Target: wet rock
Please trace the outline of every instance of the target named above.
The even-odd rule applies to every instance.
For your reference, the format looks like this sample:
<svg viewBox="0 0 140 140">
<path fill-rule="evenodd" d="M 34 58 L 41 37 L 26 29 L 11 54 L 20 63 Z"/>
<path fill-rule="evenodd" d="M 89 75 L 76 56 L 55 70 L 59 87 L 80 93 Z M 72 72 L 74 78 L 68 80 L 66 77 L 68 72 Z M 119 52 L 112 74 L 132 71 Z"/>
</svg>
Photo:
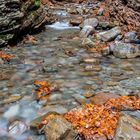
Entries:
<svg viewBox="0 0 140 140">
<path fill-rule="evenodd" d="M 81 104 L 85 104 L 86 102 L 86 98 L 83 96 L 79 94 L 75 94 L 71 96 L 77 101 L 77 102 Z"/>
<path fill-rule="evenodd" d="M 92 26 L 86 25 L 88 26 L 84 26 L 81 31 L 80 33 L 80 37 L 83 38 L 89 37 L 88 36 L 93 34 L 95 30 Z"/>
<path fill-rule="evenodd" d="M 89 38 L 85 38 L 84 40 L 83 38 L 82 45 L 82 46 L 87 48 L 91 48 L 95 47 L 96 44 Z"/>
<path fill-rule="evenodd" d="M 39 111 L 42 113 L 44 113 L 55 112 L 59 114 L 63 114 L 68 112 L 67 108 L 66 108 L 63 106 L 58 104 L 56 105 L 48 105 L 44 107 Z"/>
<path fill-rule="evenodd" d="M 124 36 L 125 41 L 131 42 L 130 41 L 134 39 L 135 39 L 137 34 L 135 33 L 137 32 L 133 31 L 131 32 L 127 32 Z"/>
<path fill-rule="evenodd" d="M 115 40 L 116 41 L 121 41 L 123 39 L 123 35 L 118 35 Z"/>
<path fill-rule="evenodd" d="M 114 27 L 114 25 L 109 22 L 99 22 L 99 25 L 95 28 L 104 30 L 109 29 Z"/>
<path fill-rule="evenodd" d="M 101 92 L 100 93 L 96 93 L 98 94 L 94 96 L 95 97 L 90 98 L 91 103 L 97 104 L 101 104 L 99 105 L 103 104 L 109 100 L 109 99 L 114 98 L 118 98 L 119 96 L 115 94 L 111 93 L 107 93 Z"/>
<path fill-rule="evenodd" d="M 1 69 L 0 67 L 0 72 L 1 70 L 0 75 L 0 80 L 8 80 L 12 77 L 13 71 L 9 69 L 10 70 L 5 69 Z"/>
<path fill-rule="evenodd" d="M 28 128 L 28 127 L 26 123 L 22 121 L 18 120 L 14 120 L 16 121 L 12 121 L 8 126 L 8 133 L 13 136 L 16 136 L 14 135 L 18 136 L 22 134 L 29 129 Z"/>
<path fill-rule="evenodd" d="M 45 66 L 47 67 L 43 67 L 42 71 L 48 73 L 55 73 L 59 71 L 57 67 L 51 67 Z"/>
<path fill-rule="evenodd" d="M 99 24 L 99 23 L 98 19 L 94 18 L 88 18 L 90 19 L 86 19 L 83 24 L 83 26 L 90 26 L 94 28 Z"/>
<path fill-rule="evenodd" d="M 5 99 L 1 101 L 0 100 L 0 105 L 9 104 L 9 103 L 13 103 L 20 100 L 22 97 L 21 95 L 10 95 L 12 96 L 7 96 L 9 97 Z"/>
<path fill-rule="evenodd" d="M 116 57 L 121 58 L 134 58 L 140 56 L 140 45 L 136 45 L 128 43 L 127 43 L 118 42 L 114 43 L 113 55 Z"/>
<path fill-rule="evenodd" d="M 115 39 L 120 33 L 121 35 L 121 31 L 120 27 L 115 27 L 110 30 L 103 32 L 101 32 L 97 34 L 97 38 L 98 38 L 105 42 L 111 41 Z"/>
<path fill-rule="evenodd" d="M 111 86 L 117 86 L 118 84 L 118 82 L 110 81 L 106 83 L 108 84 L 106 85 Z"/>
<path fill-rule="evenodd" d="M 62 100 L 62 95 L 60 94 L 52 94 L 51 96 L 50 94 L 49 101 L 53 101 Z"/>
<path fill-rule="evenodd" d="M 94 94 L 90 92 L 87 92 L 83 94 L 84 97 L 89 98 L 93 96 L 94 96 Z"/>
<path fill-rule="evenodd" d="M 71 19 L 69 23 L 74 26 L 79 26 L 81 24 L 82 20 L 82 18 L 78 17 L 80 18 L 75 18 Z"/>
<path fill-rule="evenodd" d="M 0 10 L 0 46 L 6 45 L 8 42 L 14 38 L 16 38 L 22 31 L 22 34 L 24 30 L 26 33 L 28 29 L 33 30 L 40 28 L 46 21 L 46 15 L 44 10 L 42 6 L 40 8 L 39 0 L 38 3 L 30 0 L 25 2 L 24 0 L 10 0 L 4 1 L 6 0 L 1 0 L 0 7 L 1 7 Z"/>
<path fill-rule="evenodd" d="M 128 115 L 123 115 L 125 116 L 121 116 L 119 122 L 119 124 L 117 128 L 117 131 L 115 136 L 115 140 L 119 140 L 121 139 L 126 140 L 130 140 L 134 139 L 135 140 L 139 140 L 140 138 L 140 120 L 138 120 Z"/>
<path fill-rule="evenodd" d="M 0 136 L 0 140 L 15 140 L 15 139 L 9 136 Z"/>
<path fill-rule="evenodd" d="M 103 69 L 99 66 L 95 65 L 87 65 L 86 67 L 85 65 L 85 69 L 84 67 L 85 71 L 94 71 L 99 72 Z"/>
<path fill-rule="evenodd" d="M 101 51 L 102 55 L 105 56 L 109 55 L 111 51 L 110 52 L 110 47 L 108 46 L 106 46 L 102 48 Z"/>
<path fill-rule="evenodd" d="M 4 59 L 3 61 L 0 57 L 0 65 L 3 65 L 4 63 Z"/>
<path fill-rule="evenodd" d="M 45 118 L 49 117 L 51 115 L 56 115 L 54 116 L 60 115 L 58 113 L 54 112 L 50 112 L 46 114 L 36 118 L 30 122 L 30 128 L 34 133 L 38 134 L 42 133 L 42 126 L 43 128 L 42 122 L 43 122 Z"/>
<path fill-rule="evenodd" d="M 13 118 L 19 115 L 20 113 L 20 105 L 16 104 L 18 105 L 14 105 L 9 108 L 4 114 L 3 116 L 6 118 L 11 119 L 9 118 Z"/>
<path fill-rule="evenodd" d="M 60 140 L 64 139 L 69 140 L 75 139 L 77 135 L 77 132 L 74 130 L 69 122 L 63 118 L 59 116 L 57 117 L 56 117 L 50 120 L 46 126 L 44 132 L 45 130 L 46 139 L 49 140 Z"/>
<path fill-rule="evenodd" d="M 73 7 L 69 8 L 67 8 L 67 12 L 71 14 L 77 14 L 78 13 L 76 8 L 75 7 L 71 8 Z"/>
<path fill-rule="evenodd" d="M 85 58 L 87 59 L 83 59 L 83 62 L 91 64 L 100 64 L 100 60 L 95 58 Z"/>
</svg>

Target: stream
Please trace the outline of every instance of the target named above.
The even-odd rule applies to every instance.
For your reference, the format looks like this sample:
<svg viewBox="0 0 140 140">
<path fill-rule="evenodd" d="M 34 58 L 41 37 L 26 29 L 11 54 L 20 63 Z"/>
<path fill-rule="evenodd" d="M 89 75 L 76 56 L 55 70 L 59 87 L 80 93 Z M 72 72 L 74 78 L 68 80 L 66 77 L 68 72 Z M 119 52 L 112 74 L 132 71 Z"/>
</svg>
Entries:
<svg viewBox="0 0 140 140">
<path fill-rule="evenodd" d="M 70 26 L 68 20 L 71 17 L 64 11 L 59 10 L 59 12 L 55 11 L 60 17 L 59 21 L 57 21 L 51 25 L 46 25 L 44 30 L 41 33 L 33 35 L 37 40 L 36 44 L 30 43 L 19 43 L 16 47 L 4 48 L 2 50 L 10 54 L 14 55 L 14 57 L 10 62 L 6 62 L 0 65 L 0 135 L 0 140 L 14 139 L 19 140 L 43 140 L 46 138 L 42 135 L 36 135 L 30 131 L 28 129 L 30 121 L 50 111 L 55 111 L 61 114 L 68 112 L 71 109 L 78 106 L 83 102 L 90 103 L 90 99 L 85 97 L 85 93 L 95 94 L 99 92 L 110 92 L 114 94 L 121 95 L 126 95 L 135 94 L 139 93 L 140 89 L 139 85 L 140 85 L 140 58 L 130 59 L 120 59 L 113 56 L 104 57 L 94 53 L 88 52 L 86 48 L 82 47 L 80 38 L 79 37 L 80 28 Z M 35 91 L 34 80 L 48 81 L 56 84 L 59 88 L 58 90 L 52 93 L 47 101 L 43 101 L 37 102 L 35 99 Z M 17 101 L 13 103 L 8 104 L 2 102 L 7 98 L 12 98 L 12 96 L 17 97 Z M 140 119 L 140 114 L 139 110 L 134 112 L 125 112 L 131 114 L 136 117 Z M 16 127 L 8 128 L 10 122 L 14 122 Z"/>
</svg>

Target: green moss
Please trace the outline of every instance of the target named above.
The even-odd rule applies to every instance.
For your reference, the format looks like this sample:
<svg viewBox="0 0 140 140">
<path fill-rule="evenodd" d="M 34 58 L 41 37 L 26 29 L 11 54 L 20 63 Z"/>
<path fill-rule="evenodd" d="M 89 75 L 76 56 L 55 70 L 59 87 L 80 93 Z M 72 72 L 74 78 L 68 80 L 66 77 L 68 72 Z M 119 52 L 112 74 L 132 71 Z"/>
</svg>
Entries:
<svg viewBox="0 0 140 140">
<path fill-rule="evenodd" d="M 8 40 L 13 38 L 13 34 L 7 34 L 5 35 L 0 35 L 0 39 L 4 40 Z"/>
<path fill-rule="evenodd" d="M 34 3 L 36 7 L 40 7 L 40 0 L 35 0 Z"/>
</svg>

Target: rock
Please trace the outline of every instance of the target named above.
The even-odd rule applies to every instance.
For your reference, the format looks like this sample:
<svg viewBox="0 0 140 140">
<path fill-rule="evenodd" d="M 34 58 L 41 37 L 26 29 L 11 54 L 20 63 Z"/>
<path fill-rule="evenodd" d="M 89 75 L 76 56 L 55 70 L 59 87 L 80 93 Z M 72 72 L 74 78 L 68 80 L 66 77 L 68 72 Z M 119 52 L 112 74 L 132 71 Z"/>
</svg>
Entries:
<svg viewBox="0 0 140 140">
<path fill-rule="evenodd" d="M 50 94 L 49 100 L 52 101 L 62 100 L 62 95 L 60 94 L 52 94 L 51 96 Z"/>
<path fill-rule="evenodd" d="M 10 136 L 0 136 L 0 140 L 16 140 Z"/>
<path fill-rule="evenodd" d="M 94 71 L 99 72 L 103 69 L 99 66 L 95 65 L 88 65 L 86 66 L 85 66 L 84 70 L 87 71 Z"/>
<path fill-rule="evenodd" d="M 13 118 L 19 115 L 20 113 L 20 105 L 16 104 L 18 105 L 14 105 L 9 108 L 4 114 L 3 116 L 8 119 Z"/>
<path fill-rule="evenodd" d="M 26 123 L 22 121 L 18 120 L 14 120 L 16 121 L 12 121 L 8 126 L 8 133 L 12 136 L 16 136 L 14 135 L 18 136 L 23 134 L 24 132 L 28 130 L 28 127 Z"/>
<path fill-rule="evenodd" d="M 80 17 L 76 18 L 70 19 L 70 22 L 69 23 L 74 26 L 79 26 L 81 24 L 82 20 L 82 19 L 83 18 Z"/>
<path fill-rule="evenodd" d="M 69 8 L 67 8 L 67 12 L 71 14 L 77 14 L 78 13 L 76 8 L 75 7 L 71 8 L 73 7 Z"/>
<path fill-rule="evenodd" d="M 125 43 L 131 43 L 140 44 L 139 42 L 140 42 L 140 41 L 138 41 L 140 39 L 137 39 L 137 33 L 134 31 L 130 32 L 128 32 L 124 35 L 124 39 Z"/>
<path fill-rule="evenodd" d="M 63 118 L 59 116 L 58 116 L 54 118 L 50 120 L 49 120 L 48 124 L 46 126 L 44 132 L 45 130 L 45 135 L 47 140 L 63 140 L 61 139 L 71 140 L 75 139 L 78 134 L 77 133 L 72 127 L 70 123 L 66 120 Z"/>
<path fill-rule="evenodd" d="M 118 35 L 115 40 L 116 41 L 121 41 L 123 39 L 123 35 Z"/>
<path fill-rule="evenodd" d="M 118 98 L 119 96 L 115 94 L 111 93 L 107 93 L 102 92 L 98 93 L 93 97 L 90 98 L 91 103 L 101 105 L 108 101 L 109 99 L 114 98 Z"/>
<path fill-rule="evenodd" d="M 98 19 L 94 18 L 88 18 L 90 19 L 86 19 L 83 24 L 83 26 L 90 26 L 94 28 L 97 27 L 97 26 L 99 23 Z"/>
<path fill-rule="evenodd" d="M 105 56 L 109 55 L 110 53 L 110 47 L 108 46 L 106 46 L 102 48 L 101 51 L 102 55 Z"/>
<path fill-rule="evenodd" d="M 101 63 L 99 59 L 93 58 L 87 58 L 82 60 L 84 61 L 83 62 L 91 64 L 100 64 Z"/>
<path fill-rule="evenodd" d="M 75 94 L 71 96 L 77 101 L 77 102 L 81 104 L 85 104 L 86 102 L 86 98 L 83 96 L 79 94 Z"/>
<path fill-rule="evenodd" d="M 8 98 L 1 101 L 0 100 L 0 105 L 9 104 L 9 103 L 13 103 L 20 100 L 22 97 L 21 95 L 12 95 L 8 97 Z"/>
<path fill-rule="evenodd" d="M 95 95 L 93 94 L 95 93 L 87 92 L 83 94 L 84 97 L 89 98 Z"/>
<path fill-rule="evenodd" d="M 54 67 L 46 66 L 42 68 L 42 71 L 48 73 L 56 73 L 60 70 L 56 67 Z"/>
<path fill-rule="evenodd" d="M 88 26 L 84 26 L 80 33 L 80 37 L 83 38 L 89 37 L 88 36 L 93 34 L 95 30 L 92 26 L 86 25 Z"/>
<path fill-rule="evenodd" d="M 104 11 L 105 11 L 105 9 L 101 7 L 98 11 L 97 14 L 98 16 L 102 16 Z"/>
<path fill-rule="evenodd" d="M 3 65 L 4 63 L 4 59 L 3 61 L 1 57 L 0 60 L 0 65 Z"/>
<path fill-rule="evenodd" d="M 89 38 L 84 38 L 82 42 L 82 46 L 87 48 L 91 48 L 95 47 L 96 44 Z"/>
<path fill-rule="evenodd" d="M 134 31 L 130 32 L 127 32 L 124 36 L 125 39 L 130 40 L 137 38 L 136 37 L 136 32 Z"/>
<path fill-rule="evenodd" d="M 48 113 L 47 113 L 44 115 L 36 118 L 30 122 L 30 128 L 34 133 L 38 134 L 42 133 L 42 126 L 43 128 L 42 122 L 43 122 L 45 118 L 49 117 L 51 115 L 56 115 L 54 116 L 60 115 L 58 113 L 54 112 L 50 112 Z"/>
<path fill-rule="evenodd" d="M 140 138 L 140 120 L 138 120 L 128 115 L 123 115 L 125 116 L 121 116 L 119 122 L 116 133 L 115 138 L 115 140 L 122 140 L 120 139 L 125 140 L 139 140 Z"/>
<path fill-rule="evenodd" d="M 115 43 L 114 44 L 113 50 L 113 54 L 115 57 L 122 58 L 134 58 L 140 56 L 140 45 L 136 45 L 128 43 L 117 42 Z"/>
<path fill-rule="evenodd" d="M 115 26 L 109 22 L 105 22 L 107 21 L 103 22 L 99 22 L 99 24 L 97 28 L 100 29 L 104 30 L 113 28 Z"/>
<path fill-rule="evenodd" d="M 110 30 L 98 33 L 97 35 L 97 39 L 98 38 L 105 42 L 111 41 L 115 39 L 120 33 L 121 35 L 121 31 L 120 27 L 115 27 Z"/>
<path fill-rule="evenodd" d="M 58 105 L 48 105 L 44 107 L 39 111 L 42 113 L 44 113 L 55 112 L 59 114 L 63 114 L 68 112 L 67 108 L 63 107 L 65 106 L 60 105 L 56 104 Z"/>
<path fill-rule="evenodd" d="M 43 6 L 40 6 L 39 0 L 37 3 L 35 0 L 30 0 L 26 1 L 22 0 L 1 0 L 0 5 L 1 9 L 0 7 L 0 46 L 7 45 L 9 41 L 10 41 L 18 37 L 19 34 L 33 30 L 39 29 L 40 27 L 46 23 L 46 14 L 43 8 Z"/>
</svg>

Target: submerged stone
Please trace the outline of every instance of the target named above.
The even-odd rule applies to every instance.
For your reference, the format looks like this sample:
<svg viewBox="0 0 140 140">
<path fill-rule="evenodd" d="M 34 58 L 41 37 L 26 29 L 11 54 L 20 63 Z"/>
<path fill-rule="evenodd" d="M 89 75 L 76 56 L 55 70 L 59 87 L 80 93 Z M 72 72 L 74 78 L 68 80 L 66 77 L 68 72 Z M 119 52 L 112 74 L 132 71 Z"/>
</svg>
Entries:
<svg viewBox="0 0 140 140">
<path fill-rule="evenodd" d="M 117 128 L 116 137 L 115 135 L 115 140 L 134 140 L 132 139 L 137 140 L 139 140 L 140 138 L 140 120 L 134 118 L 128 115 L 124 115 L 123 117 L 122 115 L 119 121 L 119 124 Z"/>
</svg>

